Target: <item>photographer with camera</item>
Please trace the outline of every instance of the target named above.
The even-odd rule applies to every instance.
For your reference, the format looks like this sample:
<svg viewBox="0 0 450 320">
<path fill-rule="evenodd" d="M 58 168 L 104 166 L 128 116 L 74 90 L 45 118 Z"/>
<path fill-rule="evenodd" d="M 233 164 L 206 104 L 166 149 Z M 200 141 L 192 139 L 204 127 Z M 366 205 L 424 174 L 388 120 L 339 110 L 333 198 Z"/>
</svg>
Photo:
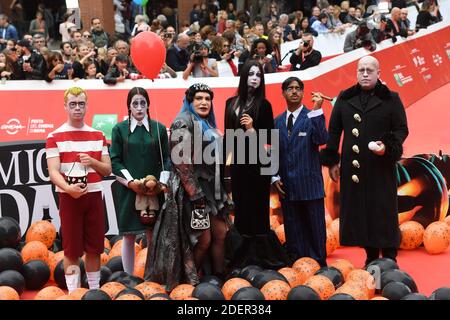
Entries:
<svg viewBox="0 0 450 320">
<path fill-rule="evenodd" d="M 186 69 L 183 73 L 183 79 L 187 80 L 191 74 L 194 78 L 205 77 L 218 77 L 218 72 L 217 63 L 216 59 L 209 58 L 209 47 L 203 43 L 198 46 L 194 47 L 194 50 L 190 57 L 190 61 Z"/>
<path fill-rule="evenodd" d="M 308 68 L 313 67 L 319 64 L 322 58 L 321 52 L 313 49 L 314 39 L 312 35 L 305 33 L 303 35 L 298 48 L 291 56 L 290 60 L 291 66 L 291 71 L 295 71 L 304 70 Z"/>
<path fill-rule="evenodd" d="M 238 74 L 240 75 L 242 69 L 245 63 L 250 60 L 255 60 L 259 62 L 262 66 L 265 74 L 272 73 L 276 72 L 276 64 L 272 54 L 273 53 L 272 48 L 268 40 L 261 38 L 254 40 L 250 50 L 246 50 L 239 58 L 238 67 Z"/>
<path fill-rule="evenodd" d="M 357 29 L 346 36 L 344 44 L 344 52 L 349 52 L 359 48 L 364 48 L 370 51 L 375 51 L 376 47 L 376 43 L 368 26 L 366 21 L 364 21 L 359 24 Z"/>
</svg>

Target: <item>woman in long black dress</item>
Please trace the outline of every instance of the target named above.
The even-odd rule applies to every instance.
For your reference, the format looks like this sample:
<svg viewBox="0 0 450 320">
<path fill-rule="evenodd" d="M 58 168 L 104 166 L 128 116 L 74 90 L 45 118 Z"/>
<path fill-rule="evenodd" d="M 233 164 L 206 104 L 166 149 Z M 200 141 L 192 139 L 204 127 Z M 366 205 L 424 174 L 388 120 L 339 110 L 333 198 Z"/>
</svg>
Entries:
<svg viewBox="0 0 450 320">
<path fill-rule="evenodd" d="M 264 166 L 258 157 L 264 150 L 259 151 L 266 145 L 270 145 L 270 130 L 274 129 L 273 111 L 270 102 L 265 99 L 264 73 L 261 64 L 254 60 L 249 60 L 242 69 L 238 91 L 238 95 L 227 100 L 225 112 L 225 128 L 235 130 L 242 129 L 249 136 L 254 135 L 256 136 L 245 138 L 245 150 L 238 148 L 240 137 L 235 133 L 234 138 L 234 149 L 232 153 L 230 170 L 233 201 L 235 205 L 235 214 L 234 227 L 241 237 L 237 248 L 231 249 L 231 267 L 244 267 L 251 264 L 260 266 L 264 268 L 277 269 L 287 264 L 287 256 L 276 236 L 270 229 L 269 209 L 271 176 L 262 174 L 261 170 Z M 231 150 L 227 150 L 228 141 L 231 137 L 228 130 L 224 137 L 225 159 L 228 159 Z M 249 147 L 252 140 L 257 142 L 257 148 Z M 257 160 L 253 165 L 251 161 L 255 151 Z M 264 133 L 262 129 L 266 129 L 268 139 L 264 142 Z M 245 162 L 240 161 L 242 157 L 242 152 L 245 152 Z"/>
<path fill-rule="evenodd" d="M 220 176 L 220 155 L 215 152 L 221 137 L 217 130 L 212 102 L 213 98 L 213 91 L 205 84 L 198 83 L 193 85 L 187 90 L 182 109 L 171 126 L 171 136 L 170 141 L 172 168 L 168 184 L 169 190 L 165 204 L 155 226 L 152 244 L 147 259 L 145 280 L 154 281 L 165 285 L 167 290 L 171 290 L 179 284 L 184 283 L 195 285 L 199 283 L 199 276 L 207 273 L 205 263 L 210 257 L 212 273 L 217 276 L 224 277 L 224 242 L 227 229 L 226 221 L 229 203 L 226 192 L 222 186 Z M 201 155 L 209 155 L 208 159 Z M 202 144 L 196 145 L 199 140 Z"/>
</svg>

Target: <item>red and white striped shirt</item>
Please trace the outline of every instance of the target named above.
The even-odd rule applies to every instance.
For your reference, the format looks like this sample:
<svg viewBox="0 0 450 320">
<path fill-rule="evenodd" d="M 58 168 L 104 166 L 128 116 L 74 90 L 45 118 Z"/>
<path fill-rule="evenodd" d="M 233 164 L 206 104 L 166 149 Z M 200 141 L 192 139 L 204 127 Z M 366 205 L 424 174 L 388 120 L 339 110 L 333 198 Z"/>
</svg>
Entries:
<svg viewBox="0 0 450 320">
<path fill-rule="evenodd" d="M 87 178 L 88 182 L 88 192 L 95 192 L 102 191 L 102 177 L 92 168 L 83 166 L 80 162 L 78 154 L 83 153 L 87 154 L 93 158 L 100 161 L 103 155 L 109 155 L 105 137 L 102 132 L 85 125 L 81 128 L 75 128 L 66 123 L 48 135 L 46 143 L 46 158 L 60 157 L 61 166 L 59 171 L 65 178 L 70 171 L 86 171 L 88 174 Z M 64 191 L 56 186 L 56 192 L 64 192 Z"/>
</svg>

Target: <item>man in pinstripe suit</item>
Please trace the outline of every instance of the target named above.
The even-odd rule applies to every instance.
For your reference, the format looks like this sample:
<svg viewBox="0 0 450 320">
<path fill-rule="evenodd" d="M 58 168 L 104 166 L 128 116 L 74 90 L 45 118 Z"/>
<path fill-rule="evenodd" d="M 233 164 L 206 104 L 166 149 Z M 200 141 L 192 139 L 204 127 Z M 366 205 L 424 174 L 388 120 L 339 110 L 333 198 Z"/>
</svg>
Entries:
<svg viewBox="0 0 450 320">
<path fill-rule="evenodd" d="M 275 119 L 275 128 L 279 130 L 280 163 L 278 176 L 272 178 L 272 182 L 278 191 L 281 201 L 283 211 L 287 251 L 293 260 L 303 257 L 310 257 L 318 261 L 321 266 L 326 266 L 326 231 L 324 205 L 324 189 L 322 173 L 319 158 L 319 146 L 325 144 L 328 139 L 324 115 L 321 108 L 323 101 L 321 93 L 314 93 L 312 100 L 314 104 L 312 111 L 307 109 L 302 103 L 304 85 L 302 81 L 295 77 L 290 77 L 282 83 L 282 93 L 287 103 L 287 111 L 282 114 Z"/>
</svg>

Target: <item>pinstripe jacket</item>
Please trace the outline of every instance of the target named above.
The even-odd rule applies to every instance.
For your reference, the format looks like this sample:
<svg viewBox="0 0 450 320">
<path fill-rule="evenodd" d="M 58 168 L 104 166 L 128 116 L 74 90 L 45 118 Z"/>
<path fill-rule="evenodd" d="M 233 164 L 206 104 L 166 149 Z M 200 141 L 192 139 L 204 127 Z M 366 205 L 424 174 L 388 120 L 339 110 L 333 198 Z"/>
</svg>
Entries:
<svg viewBox="0 0 450 320">
<path fill-rule="evenodd" d="M 326 129 L 325 118 L 321 109 L 312 112 L 304 106 L 295 122 L 291 135 L 289 137 L 286 122 L 287 112 L 283 113 L 275 119 L 275 129 L 279 129 L 279 147 L 280 151 L 279 166 L 279 176 L 284 185 L 283 188 L 287 195 L 286 200 L 292 201 L 309 200 L 319 199 L 324 197 L 324 188 L 321 165 L 319 159 L 319 146 L 327 143 L 328 138 L 328 134 Z"/>
</svg>

